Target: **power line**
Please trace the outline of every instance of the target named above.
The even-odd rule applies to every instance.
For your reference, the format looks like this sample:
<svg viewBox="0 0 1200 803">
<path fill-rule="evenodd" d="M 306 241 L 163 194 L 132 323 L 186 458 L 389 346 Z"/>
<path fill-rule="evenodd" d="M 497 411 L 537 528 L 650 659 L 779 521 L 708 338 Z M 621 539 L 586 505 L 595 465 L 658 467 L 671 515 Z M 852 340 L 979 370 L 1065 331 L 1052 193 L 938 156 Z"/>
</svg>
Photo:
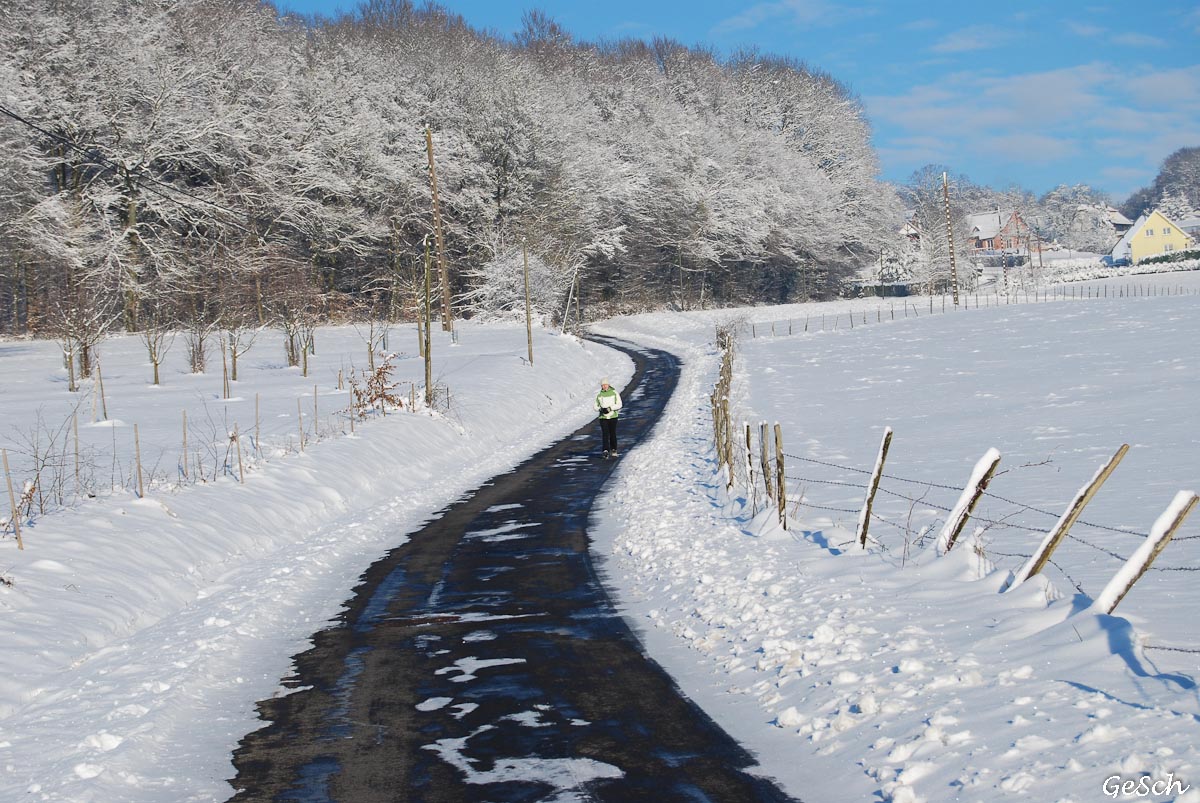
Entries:
<svg viewBox="0 0 1200 803">
<path fill-rule="evenodd" d="M 22 124 L 95 160 L 103 170 L 118 173 L 123 167 L 97 150 L 90 150 L 25 118 L 0 104 L 1 113 Z M 133 183 L 151 193 L 181 206 L 188 206 L 183 201 L 148 186 L 143 179 L 163 187 L 174 193 L 181 195 L 195 202 L 205 204 L 215 209 L 237 217 L 241 216 L 241 212 L 209 200 L 194 195 L 139 171 L 133 178 Z M 262 240 L 256 232 L 235 221 L 226 221 L 229 225 Z"/>
</svg>

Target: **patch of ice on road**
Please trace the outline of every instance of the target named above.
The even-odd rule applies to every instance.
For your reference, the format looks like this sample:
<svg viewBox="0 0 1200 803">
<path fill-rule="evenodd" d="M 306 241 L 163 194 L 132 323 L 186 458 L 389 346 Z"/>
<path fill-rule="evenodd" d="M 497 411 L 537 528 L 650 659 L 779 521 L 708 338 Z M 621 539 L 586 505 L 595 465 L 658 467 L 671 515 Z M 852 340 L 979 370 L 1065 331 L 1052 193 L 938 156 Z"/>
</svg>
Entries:
<svg viewBox="0 0 1200 803">
<path fill-rule="evenodd" d="M 490 641 L 494 640 L 498 637 L 494 632 L 486 630 L 478 630 L 465 635 L 462 640 L 467 643 Z"/>
<path fill-rule="evenodd" d="M 414 707 L 418 710 L 424 712 L 439 710 L 443 708 L 453 701 L 453 698 L 447 697 L 433 697 L 419 703 Z"/>
<path fill-rule="evenodd" d="M 493 667 L 526 663 L 526 659 L 522 658 L 481 659 L 473 657 L 468 657 L 456 661 L 453 665 L 441 668 L 435 671 L 436 676 L 456 672 L 460 673 L 458 677 L 452 678 L 452 682 L 460 683 L 474 680 L 479 670 Z"/>
<path fill-rule="evenodd" d="M 559 792 L 576 790 L 595 780 L 620 778 L 624 775 L 618 767 L 585 758 L 497 757 L 490 762 L 490 769 L 478 769 L 475 762 L 465 754 L 469 742 L 473 737 L 494 729 L 493 725 L 483 725 L 467 737 L 442 739 L 422 748 L 434 752 L 444 761 L 463 773 L 467 783 L 479 785 L 509 782 L 549 785 Z M 556 796 L 544 799 L 570 799 Z"/>
<path fill-rule="evenodd" d="M 528 532 L 517 535 L 505 535 L 507 534 L 538 527 L 538 522 L 520 522 L 512 521 L 498 527 L 482 530 L 470 530 L 465 533 L 463 537 L 493 542 L 529 537 Z"/>
</svg>

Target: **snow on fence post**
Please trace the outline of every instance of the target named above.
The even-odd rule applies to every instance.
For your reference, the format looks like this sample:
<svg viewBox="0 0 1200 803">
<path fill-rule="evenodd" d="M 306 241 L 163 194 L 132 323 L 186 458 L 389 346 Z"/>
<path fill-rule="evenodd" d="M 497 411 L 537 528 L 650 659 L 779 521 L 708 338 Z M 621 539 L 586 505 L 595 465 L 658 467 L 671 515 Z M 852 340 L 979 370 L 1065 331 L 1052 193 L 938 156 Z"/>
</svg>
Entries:
<svg viewBox="0 0 1200 803">
<path fill-rule="evenodd" d="M 11 519 L 14 529 L 15 535 L 19 550 L 23 550 L 23 542 L 20 529 L 18 510 L 13 489 L 12 482 L 7 453 L 7 450 L 0 450 L 3 457 L 3 465 L 7 486 L 8 494 L 10 499 Z"/>
<path fill-rule="evenodd" d="M 1169 506 L 1156 520 L 1148 537 L 1129 558 L 1096 599 L 1091 609 L 1110 615 L 1124 597 L 1151 566 L 1200 499 L 1194 491 L 1179 491 Z"/>
<path fill-rule="evenodd" d="M 866 548 L 871 510 L 881 477 L 893 434 L 893 430 L 886 426 L 880 448 L 871 477 L 868 489 L 859 518 L 857 535 L 861 548 Z"/>
<path fill-rule="evenodd" d="M 721 454 L 719 412 L 717 397 L 717 392 L 714 388 L 714 392 L 710 398 L 711 411 L 713 430 L 714 448 L 718 456 Z"/>
<path fill-rule="evenodd" d="M 745 461 L 747 469 L 747 489 L 751 497 L 752 511 L 753 516 L 757 514 L 757 499 L 755 486 L 754 467 L 752 444 L 751 425 L 747 422 L 743 422 L 745 434 Z"/>
<path fill-rule="evenodd" d="M 1035 552 L 1018 571 L 1009 585 L 1008 590 L 1015 588 L 1030 577 L 1042 571 L 1056 549 L 1066 536 L 1085 508 L 1124 457 L 1130 448 L 1128 444 L 1122 444 L 1113 457 L 1097 471 L 1090 481 L 1079 490 L 1066 510 Z"/>
<path fill-rule="evenodd" d="M 974 467 L 969 481 L 939 534 L 937 542 L 940 554 L 946 554 L 951 550 L 992 477 L 1001 458 L 1000 453 L 994 448 L 990 448 Z"/>
<path fill-rule="evenodd" d="M 760 421 L 760 466 L 767 501 L 773 500 L 774 492 L 772 485 L 772 481 L 770 463 L 768 456 L 768 442 L 769 438 L 768 429 L 768 425 L 766 421 Z"/>
<path fill-rule="evenodd" d="M 777 421 L 774 426 L 776 461 L 776 498 L 780 523 L 785 532 L 787 528 L 786 511 L 786 488 L 781 426 Z"/>
<path fill-rule="evenodd" d="M 733 487 L 734 475 L 733 444 L 732 423 L 729 408 L 728 397 L 722 398 L 722 417 L 726 431 L 724 440 L 726 451 L 724 456 L 727 467 L 727 491 Z"/>
</svg>

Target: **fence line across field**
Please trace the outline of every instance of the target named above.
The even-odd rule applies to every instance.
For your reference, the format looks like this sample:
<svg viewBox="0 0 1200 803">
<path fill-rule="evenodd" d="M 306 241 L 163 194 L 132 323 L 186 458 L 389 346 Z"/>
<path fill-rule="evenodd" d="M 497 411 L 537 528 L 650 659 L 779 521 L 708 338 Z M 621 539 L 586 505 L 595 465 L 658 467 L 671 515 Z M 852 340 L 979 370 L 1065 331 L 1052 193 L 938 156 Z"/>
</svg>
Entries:
<svg viewBox="0 0 1200 803">
<path fill-rule="evenodd" d="M 753 442 L 754 428 L 748 421 L 734 428 L 729 408 L 734 342 L 738 326 L 717 327 L 717 340 L 721 358 L 718 380 L 711 396 L 714 447 L 728 490 L 743 480 L 751 515 L 759 514 L 760 482 L 764 510 L 776 503 L 779 525 L 788 528 L 787 504 L 792 503 L 794 516 L 801 507 L 858 516 L 858 525 L 854 539 L 864 550 L 869 542 L 887 551 L 885 542 L 869 538 L 869 526 L 878 521 L 909 534 L 912 526 L 892 521 L 872 508 L 877 492 L 911 502 L 910 518 L 917 505 L 945 514 L 936 538 L 939 555 L 951 551 L 970 522 L 1043 537 L 1033 553 L 991 551 L 996 554 L 1023 560 L 1003 590 L 1009 590 L 1051 565 L 1083 594 L 1082 586 L 1055 559 L 1054 552 L 1063 541 L 1079 542 L 1122 563 L 1101 592 L 1093 598 L 1093 608 L 1110 614 L 1132 587 L 1146 572 L 1200 572 L 1200 566 L 1153 565 L 1200 500 L 1193 491 L 1179 491 L 1148 533 L 1084 521 L 1080 515 L 1129 450 L 1127 443 L 1077 492 L 1062 515 L 988 491 L 1002 456 L 992 448 L 978 461 L 966 486 L 954 486 L 890 474 L 883 472 L 893 432 L 887 427 L 874 468 L 867 469 L 791 454 L 782 448 L 782 427 L 774 424 L 774 466 L 768 458 L 770 431 L 766 422 L 759 422 L 757 460 Z M 865 492 L 862 505 L 857 509 L 810 502 L 802 487 L 810 484 Z M 1136 550 L 1127 556 L 1070 532 L 1077 525 L 1104 532 L 1141 538 Z M 787 474 L 787 459 L 870 477 L 868 483 Z M 886 488 L 883 479 L 959 494 L 955 505 L 947 506 Z M 1013 506 L 1015 510 L 992 518 L 975 513 L 976 505 L 984 498 Z M 1055 526 L 1048 531 L 1009 520 L 1028 512 L 1055 518 Z M 929 537 L 939 522 L 935 521 L 919 530 L 918 540 Z M 788 494 L 787 482 L 802 489 Z M 1200 536 L 1187 536 L 1178 540 L 1194 540 Z"/>
<path fill-rule="evenodd" d="M 922 315 L 954 312 L 954 307 L 946 295 L 901 296 L 898 311 L 896 302 L 870 309 L 850 310 L 845 312 L 810 315 L 803 318 L 790 318 L 751 322 L 742 325 L 752 338 L 789 336 L 818 331 L 833 331 L 876 323 L 911 317 L 918 318 Z M 1113 298 L 1134 298 L 1191 295 L 1200 294 L 1200 289 L 1194 288 L 1128 284 L 1110 289 L 1111 285 L 1084 285 L 1072 286 L 1067 294 L 1067 285 L 1056 285 L 1048 290 L 1037 289 L 1032 292 L 1013 291 L 1009 293 L 965 294 L 958 310 L 982 309 L 1017 304 Z M 927 304 L 912 299 L 928 298 Z"/>
</svg>

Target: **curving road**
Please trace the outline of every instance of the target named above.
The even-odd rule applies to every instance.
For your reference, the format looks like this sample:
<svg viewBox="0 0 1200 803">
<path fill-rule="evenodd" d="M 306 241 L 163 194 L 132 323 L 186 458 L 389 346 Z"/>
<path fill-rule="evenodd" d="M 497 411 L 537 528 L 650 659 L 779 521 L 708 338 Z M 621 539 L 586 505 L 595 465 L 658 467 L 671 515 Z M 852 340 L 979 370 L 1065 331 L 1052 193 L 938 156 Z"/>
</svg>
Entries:
<svg viewBox="0 0 1200 803">
<path fill-rule="evenodd" d="M 234 756 L 236 801 L 572 801 L 789 801 L 771 781 L 753 773 L 754 759 L 681 693 L 669 676 L 651 660 L 606 595 L 588 551 L 587 520 L 593 501 L 618 461 L 599 458 L 598 427 L 592 423 L 452 506 L 369 569 L 335 625 L 314 635 L 312 649 L 298 656 L 290 694 L 258 704 L 267 726 L 246 736 Z M 679 374 L 677 359 L 664 352 L 635 349 L 605 341 L 628 352 L 636 364 L 636 375 L 625 391 L 620 433 L 623 451 L 647 435 L 673 391 Z"/>
</svg>

